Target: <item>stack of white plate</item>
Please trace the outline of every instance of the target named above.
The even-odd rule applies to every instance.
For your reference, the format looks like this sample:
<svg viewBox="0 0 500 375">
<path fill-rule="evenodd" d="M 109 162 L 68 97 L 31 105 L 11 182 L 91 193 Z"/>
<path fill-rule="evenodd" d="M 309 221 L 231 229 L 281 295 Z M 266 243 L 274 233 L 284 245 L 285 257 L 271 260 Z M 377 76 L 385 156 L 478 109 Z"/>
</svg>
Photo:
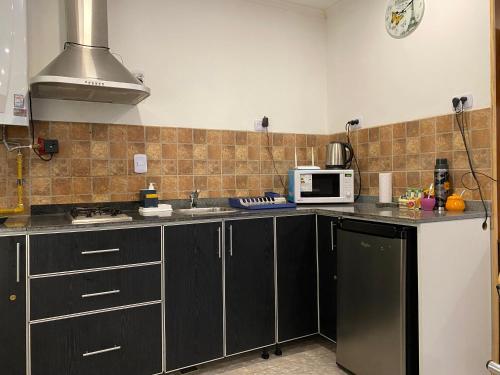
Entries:
<svg viewBox="0 0 500 375">
<path fill-rule="evenodd" d="M 168 204 L 159 204 L 158 207 L 154 207 L 146 208 L 140 207 L 139 209 L 139 213 L 143 216 L 170 216 L 172 213 L 172 206 Z"/>
</svg>

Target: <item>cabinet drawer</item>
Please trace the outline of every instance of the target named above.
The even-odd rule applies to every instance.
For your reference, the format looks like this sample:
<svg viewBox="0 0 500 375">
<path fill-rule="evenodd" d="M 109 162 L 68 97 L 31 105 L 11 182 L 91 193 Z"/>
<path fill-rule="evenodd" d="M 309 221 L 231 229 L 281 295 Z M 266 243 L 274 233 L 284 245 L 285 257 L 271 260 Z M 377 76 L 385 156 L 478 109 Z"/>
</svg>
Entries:
<svg viewBox="0 0 500 375">
<path fill-rule="evenodd" d="M 30 283 L 31 319 L 34 320 L 119 306 L 161 300 L 161 265 L 112 270 L 37 279 L 32 279 Z"/>
<path fill-rule="evenodd" d="M 150 262 L 161 260 L 161 227 L 146 228 L 85 232 L 36 235 L 30 236 L 30 274 L 33 275 L 105 267 Z"/>
<path fill-rule="evenodd" d="M 31 375 L 107 375 L 111 374 L 130 375 L 150 375 L 162 372 L 161 304 L 142 307 L 37 324 L 31 325 Z"/>
</svg>

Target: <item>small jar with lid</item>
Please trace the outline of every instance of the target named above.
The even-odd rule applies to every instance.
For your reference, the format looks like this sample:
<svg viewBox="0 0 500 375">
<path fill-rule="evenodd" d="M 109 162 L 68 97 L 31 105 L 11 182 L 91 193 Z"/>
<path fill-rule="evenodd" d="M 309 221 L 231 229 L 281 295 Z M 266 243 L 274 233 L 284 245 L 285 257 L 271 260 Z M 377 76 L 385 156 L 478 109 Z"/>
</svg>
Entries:
<svg viewBox="0 0 500 375">
<path fill-rule="evenodd" d="M 458 194 L 454 194 L 450 196 L 449 196 L 446 203 L 446 210 L 454 212 L 463 212 L 465 209 L 465 202 L 463 198 L 459 195 Z"/>
</svg>

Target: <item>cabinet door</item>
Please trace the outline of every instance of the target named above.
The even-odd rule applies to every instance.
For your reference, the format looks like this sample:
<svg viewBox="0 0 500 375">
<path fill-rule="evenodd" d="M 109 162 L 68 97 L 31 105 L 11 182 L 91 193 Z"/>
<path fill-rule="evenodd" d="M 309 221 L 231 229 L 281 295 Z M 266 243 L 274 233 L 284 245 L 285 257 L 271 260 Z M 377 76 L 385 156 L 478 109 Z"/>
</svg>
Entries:
<svg viewBox="0 0 500 375">
<path fill-rule="evenodd" d="M 316 234 L 315 215 L 281 217 L 277 218 L 277 258 L 278 302 L 278 341 L 281 342 L 294 339 L 313 334 L 318 333 L 317 279 L 316 244 Z"/>
<path fill-rule="evenodd" d="M 0 342 L 2 346 L 0 353 L 1 373 L 5 375 L 23 375 L 26 373 L 25 342 L 26 333 L 25 320 L 26 313 L 25 294 L 25 236 L 17 237 L 0 237 Z"/>
<path fill-rule="evenodd" d="M 318 253 L 319 275 L 319 299 L 320 321 L 320 333 L 331 340 L 336 341 L 337 287 L 337 227 L 338 219 L 334 217 L 322 216 L 318 216 L 317 220 L 318 230 Z"/>
<path fill-rule="evenodd" d="M 222 222 L 173 226 L 165 228 L 165 288 L 166 310 L 165 324 L 166 334 L 166 370 L 180 369 L 204 362 L 223 357 L 223 292 L 222 269 Z"/>
<path fill-rule="evenodd" d="M 145 375 L 158 374 L 162 372 L 161 304 L 127 309 L 42 323 L 31 324 L 31 375 Z"/>
<path fill-rule="evenodd" d="M 226 351 L 228 355 L 275 344 L 275 296 L 274 273 L 274 239 L 273 218 L 265 219 L 238 220 L 225 222 L 225 231 L 226 256 L 225 261 L 226 317 Z"/>
</svg>

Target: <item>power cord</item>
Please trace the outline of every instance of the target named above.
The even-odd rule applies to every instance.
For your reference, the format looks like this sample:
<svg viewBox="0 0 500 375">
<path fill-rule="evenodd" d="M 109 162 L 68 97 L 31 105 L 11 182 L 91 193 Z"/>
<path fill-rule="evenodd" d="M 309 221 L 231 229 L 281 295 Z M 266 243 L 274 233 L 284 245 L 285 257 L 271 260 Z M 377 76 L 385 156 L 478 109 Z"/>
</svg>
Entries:
<svg viewBox="0 0 500 375">
<path fill-rule="evenodd" d="M 357 202 L 361 196 L 362 184 L 361 174 L 358 162 L 356 155 L 356 154 L 353 150 L 353 156 L 352 160 L 354 161 L 358 175 L 359 184 L 358 185 L 358 192 L 355 198 L 355 202 Z M 346 131 L 347 141 L 349 145 L 350 143 L 352 150 L 352 144 L 350 139 L 350 135 L 351 127 L 359 124 L 359 120 L 355 119 L 357 120 L 352 120 L 346 123 L 345 129 Z M 351 165 L 349 165 L 350 169 Z"/>
<path fill-rule="evenodd" d="M 267 149 L 271 159 L 273 166 L 273 168 L 276 174 L 279 178 L 281 184 L 283 188 L 285 194 L 287 193 L 287 189 L 284 182 L 282 177 L 279 173 L 276 164 L 272 150 L 272 148 L 270 142 L 270 137 L 268 127 L 269 129 L 269 119 L 265 116 L 262 121 L 262 126 L 265 130 L 266 135 L 267 139 Z"/>
<path fill-rule="evenodd" d="M 466 190 L 472 191 L 476 191 L 480 188 L 478 187 L 470 187 L 465 183 L 464 178 L 469 175 L 473 173 L 469 171 L 469 172 L 464 173 L 461 177 L 461 182 L 463 186 Z M 499 181 L 486 174 L 481 172 L 475 171 L 476 175 L 480 175 L 496 183 Z"/>
<path fill-rule="evenodd" d="M 459 98 L 453 98 L 453 104 L 455 112 L 455 117 L 461 136 L 465 149 L 470 170 L 470 172 L 465 173 L 461 179 L 463 186 L 468 190 L 474 191 L 478 191 L 485 213 L 485 220 L 482 226 L 485 231 L 488 227 L 488 209 L 485 201 L 484 196 L 481 185 L 479 181 L 478 175 L 482 175 L 488 177 L 490 180 L 495 181 L 492 177 L 480 172 L 476 172 L 473 163 L 469 146 L 467 139 L 468 129 L 467 122 L 465 117 L 465 113 L 464 106 L 467 101 L 466 97 Z M 477 187 L 473 189 L 470 188 L 463 183 L 464 177 L 470 174 L 472 175 L 476 183 Z"/>
</svg>

